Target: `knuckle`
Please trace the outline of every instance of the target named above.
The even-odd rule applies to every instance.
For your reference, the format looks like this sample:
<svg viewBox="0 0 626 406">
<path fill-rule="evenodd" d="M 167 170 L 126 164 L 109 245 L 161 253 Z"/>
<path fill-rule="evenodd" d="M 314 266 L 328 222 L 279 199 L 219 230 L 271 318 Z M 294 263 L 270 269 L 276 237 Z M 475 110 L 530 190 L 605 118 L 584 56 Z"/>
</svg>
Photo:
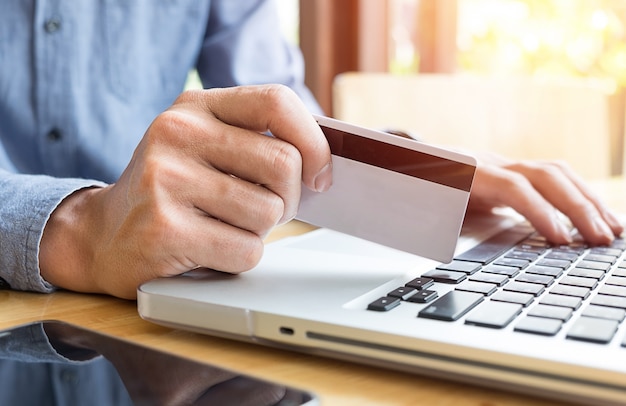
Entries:
<svg viewBox="0 0 626 406">
<path fill-rule="evenodd" d="M 530 182 L 524 175 L 514 172 L 506 174 L 506 176 L 498 176 L 496 180 L 493 184 L 495 190 L 495 194 L 500 200 L 504 201 L 516 197 L 520 197 L 520 194 L 524 194 L 524 191 L 532 187 Z"/>
<path fill-rule="evenodd" d="M 241 273 L 249 270 L 255 267 L 260 262 L 264 249 L 264 245 L 262 239 L 257 236 L 253 236 L 252 238 L 246 239 L 242 246 L 239 250 L 241 254 L 238 258 L 238 262 L 234 264 L 232 272 L 235 273 Z"/>
<path fill-rule="evenodd" d="M 547 164 L 541 165 L 536 166 L 533 170 L 534 175 L 539 178 L 557 178 L 562 175 L 562 171 L 560 167 L 553 164 Z"/>
<path fill-rule="evenodd" d="M 137 177 L 136 184 L 139 188 L 141 193 L 146 197 L 149 197 L 156 201 L 158 200 L 159 196 L 163 196 L 164 191 L 166 195 L 174 193 L 179 186 L 184 184 L 185 175 L 173 160 L 162 159 L 158 154 L 150 154 L 144 157 L 143 164 L 140 170 L 140 176 Z"/>
<path fill-rule="evenodd" d="M 283 199 L 276 195 L 272 194 L 264 208 L 263 208 L 259 214 L 259 218 L 261 219 L 262 229 L 258 231 L 261 235 L 266 233 L 270 229 L 278 223 L 284 214 L 285 206 Z"/>
<path fill-rule="evenodd" d="M 295 172 L 300 170 L 301 162 L 301 155 L 297 148 L 291 144 L 282 141 L 280 142 L 275 142 L 271 152 L 271 164 L 275 171 L 279 175 L 287 175 L 289 178 Z"/>
<path fill-rule="evenodd" d="M 283 216 L 285 208 L 283 199 L 279 196 L 271 192 L 267 193 L 264 193 L 262 198 L 257 198 L 255 204 L 247 209 L 251 221 L 249 230 L 258 236 L 265 236 L 273 227 L 277 225 Z"/>
<path fill-rule="evenodd" d="M 167 139 L 172 139 L 178 135 L 186 133 L 189 128 L 189 123 L 184 114 L 174 110 L 166 110 L 157 116 L 151 125 L 149 130 L 145 136 L 148 137 L 148 141 L 157 142 L 162 142 Z"/>
<path fill-rule="evenodd" d="M 518 164 L 519 168 L 522 168 L 521 172 L 527 173 L 534 178 L 538 179 L 545 178 L 555 179 L 561 177 L 566 170 L 568 164 L 563 161 L 549 161 L 545 162 L 541 161 L 528 161 L 523 161 Z"/>
<path fill-rule="evenodd" d="M 576 201 L 572 202 L 570 206 L 567 210 L 567 215 L 573 218 L 584 218 L 589 217 L 589 218 L 597 216 L 598 212 L 596 207 L 588 200 L 577 199 Z"/>
<path fill-rule="evenodd" d="M 265 85 L 262 91 L 262 96 L 267 107 L 271 111 L 279 113 L 290 110 L 297 98 L 296 94 L 288 86 L 278 84 Z"/>
<path fill-rule="evenodd" d="M 562 171 L 571 168 L 570 164 L 567 161 L 559 159 L 560 160 L 556 160 L 549 162 L 550 165 L 557 168 Z"/>
<path fill-rule="evenodd" d="M 521 187 L 524 187 L 530 184 L 530 182 L 527 177 L 517 172 L 510 172 L 505 175 L 499 176 L 498 182 L 498 186 L 503 192 L 508 193 Z"/>
</svg>

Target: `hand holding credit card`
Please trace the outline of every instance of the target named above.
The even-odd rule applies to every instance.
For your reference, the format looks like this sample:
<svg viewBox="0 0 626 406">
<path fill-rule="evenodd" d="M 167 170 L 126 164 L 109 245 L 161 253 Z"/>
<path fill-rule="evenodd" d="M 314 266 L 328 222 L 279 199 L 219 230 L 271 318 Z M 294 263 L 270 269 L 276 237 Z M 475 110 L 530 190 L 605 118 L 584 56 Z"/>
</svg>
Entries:
<svg viewBox="0 0 626 406">
<path fill-rule="evenodd" d="M 453 256 L 465 214 L 476 167 L 476 160 L 470 156 L 386 133 L 367 129 L 322 116 L 314 116 L 330 144 L 333 166 L 333 185 L 329 191 L 320 194 L 303 187 L 299 211 L 296 219 L 318 226 L 328 228 L 438 261 L 449 262 Z"/>
</svg>

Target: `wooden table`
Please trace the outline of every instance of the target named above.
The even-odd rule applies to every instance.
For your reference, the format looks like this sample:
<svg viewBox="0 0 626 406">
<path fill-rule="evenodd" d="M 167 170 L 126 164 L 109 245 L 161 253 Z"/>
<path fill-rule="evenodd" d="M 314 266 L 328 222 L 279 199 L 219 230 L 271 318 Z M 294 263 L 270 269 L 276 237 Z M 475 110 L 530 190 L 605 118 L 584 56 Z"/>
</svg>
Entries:
<svg viewBox="0 0 626 406">
<path fill-rule="evenodd" d="M 500 405 L 560 405 L 561 403 L 501 391 L 496 388 L 485 388 L 398 372 L 347 362 L 263 347 L 256 345 L 165 328 L 143 320 L 138 316 L 135 302 L 104 296 L 66 292 L 42 294 L 8 291 L 0 291 L 0 329 L 39 320 L 61 320 L 134 341 L 138 343 L 267 379 L 307 389 L 317 394 L 323 405 L 359 406 L 374 405 Z M 600 194 L 604 195 L 611 206 L 620 209 L 626 208 L 626 185 L 621 179 L 594 184 Z M 312 227 L 298 222 L 292 222 L 277 229 L 269 236 L 267 241 L 309 231 Z"/>
</svg>

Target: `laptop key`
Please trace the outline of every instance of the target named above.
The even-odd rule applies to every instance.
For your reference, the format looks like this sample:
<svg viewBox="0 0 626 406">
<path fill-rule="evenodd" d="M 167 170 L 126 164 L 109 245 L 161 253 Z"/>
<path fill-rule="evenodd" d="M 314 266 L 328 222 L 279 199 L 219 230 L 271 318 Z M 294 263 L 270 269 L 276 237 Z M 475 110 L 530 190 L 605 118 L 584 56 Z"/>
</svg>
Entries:
<svg viewBox="0 0 626 406">
<path fill-rule="evenodd" d="M 620 237 L 616 238 L 615 238 L 609 247 L 612 248 L 622 251 L 626 250 L 626 240 Z"/>
<path fill-rule="evenodd" d="M 516 331 L 549 336 L 553 336 L 557 334 L 563 324 L 561 320 L 530 316 L 526 316 L 518 322 L 514 329 Z"/>
<path fill-rule="evenodd" d="M 621 286 L 605 285 L 599 289 L 598 293 L 601 294 L 605 295 L 614 296 L 626 297 L 626 287 Z"/>
<path fill-rule="evenodd" d="M 367 310 L 380 311 L 384 312 L 388 311 L 398 306 L 401 302 L 400 298 L 390 297 L 382 297 L 369 304 Z"/>
<path fill-rule="evenodd" d="M 535 260 L 539 257 L 539 254 L 531 252 L 527 252 L 522 250 L 512 250 L 504 255 L 505 258 L 518 259 L 525 260 L 531 262 Z"/>
<path fill-rule="evenodd" d="M 586 256 L 581 259 L 584 261 L 591 261 L 605 263 L 614 264 L 616 260 L 617 256 L 610 255 L 598 253 L 591 253 L 586 255 Z"/>
<path fill-rule="evenodd" d="M 556 319 L 566 322 L 571 317 L 573 310 L 569 308 L 542 304 L 538 304 L 531 308 L 527 314 L 530 316 L 541 317 L 545 318 Z"/>
<path fill-rule="evenodd" d="M 520 273 L 519 269 L 515 267 L 506 266 L 500 265 L 490 265 L 483 268 L 482 271 L 483 272 L 501 275 L 504 275 L 508 277 L 514 277 Z"/>
<path fill-rule="evenodd" d="M 611 276 L 606 280 L 605 284 L 610 285 L 621 286 L 626 287 L 626 277 L 615 276 Z"/>
<path fill-rule="evenodd" d="M 584 300 L 588 297 L 590 293 L 590 289 L 588 288 L 573 286 L 557 284 L 550 291 L 550 293 L 567 296 L 571 296 L 578 297 Z"/>
<path fill-rule="evenodd" d="M 535 296 L 538 296 L 543 293 L 545 289 L 543 285 L 529 283 L 512 281 L 505 285 L 503 288 L 506 291 L 510 291 L 522 293 L 526 293 L 531 294 Z"/>
<path fill-rule="evenodd" d="M 626 316 L 626 310 L 601 306 L 593 305 L 589 304 L 584 310 L 582 314 L 583 316 L 616 320 L 619 322 L 623 321 Z"/>
<path fill-rule="evenodd" d="M 581 268 L 589 269 L 593 269 L 601 271 L 606 272 L 611 268 L 611 264 L 610 263 L 582 260 L 576 264 L 576 267 Z"/>
<path fill-rule="evenodd" d="M 463 261 L 453 261 L 446 264 L 442 264 L 436 267 L 436 269 L 443 270 L 462 272 L 469 275 L 475 273 L 480 269 L 482 265 L 478 263 L 469 262 Z"/>
<path fill-rule="evenodd" d="M 588 288 L 593 290 L 597 285 L 598 282 L 594 279 L 572 276 L 564 276 L 558 283 L 565 285 L 581 287 Z"/>
<path fill-rule="evenodd" d="M 553 267 L 564 269 L 566 269 L 570 266 L 571 262 L 569 260 L 557 259 L 548 258 L 544 258 L 536 262 L 536 265 L 544 266 Z"/>
<path fill-rule="evenodd" d="M 566 337 L 570 339 L 599 343 L 606 343 L 610 342 L 617 330 L 618 322 L 614 320 L 593 318 L 589 317 L 581 317 L 577 320 L 576 320 L 568 332 Z"/>
<path fill-rule="evenodd" d="M 566 245 L 560 246 L 553 248 L 552 252 L 558 252 L 573 253 L 579 256 L 583 254 L 586 248 L 583 246 L 576 246 L 569 244 L 571 245 Z"/>
<path fill-rule="evenodd" d="M 613 307 L 615 308 L 626 309 L 626 298 L 622 297 L 610 296 L 606 295 L 598 294 L 591 300 L 591 304 L 602 306 Z"/>
<path fill-rule="evenodd" d="M 575 261 L 579 256 L 577 253 L 571 252 L 557 251 L 553 251 L 551 252 L 546 254 L 544 258 L 549 259 L 554 259 L 565 260 L 571 262 Z"/>
<path fill-rule="evenodd" d="M 520 304 L 525 307 L 529 306 L 534 300 L 534 295 L 524 293 L 503 291 L 499 291 L 492 295 L 491 298 L 492 301 L 496 301 L 512 303 Z"/>
<path fill-rule="evenodd" d="M 579 308 L 582 302 L 581 298 L 573 296 L 568 296 L 549 293 L 543 297 L 540 302 L 541 303 L 546 305 L 557 306 L 568 308 L 575 310 Z"/>
<path fill-rule="evenodd" d="M 549 276 L 534 274 L 530 274 L 525 272 L 517 277 L 515 280 L 519 282 L 531 283 L 540 284 L 544 286 L 550 286 L 554 282 L 554 278 Z"/>
<path fill-rule="evenodd" d="M 523 269 L 527 267 L 529 265 L 529 261 L 520 259 L 508 258 L 501 258 L 493 262 L 494 265 L 499 265 L 515 267 L 519 269 Z"/>
<path fill-rule="evenodd" d="M 622 255 L 623 251 L 623 249 L 610 247 L 598 246 L 599 247 L 594 247 L 590 248 L 590 254 L 598 254 L 610 256 L 614 259 Z"/>
<path fill-rule="evenodd" d="M 621 268 L 615 268 L 611 273 L 613 276 L 626 277 L 626 269 L 619 267 Z"/>
<path fill-rule="evenodd" d="M 478 282 L 472 281 L 465 281 L 456 288 L 456 290 L 463 291 L 471 292 L 480 293 L 486 296 L 493 294 L 497 290 L 497 286 L 493 284 L 489 283 Z"/>
<path fill-rule="evenodd" d="M 495 274 L 480 272 L 469 277 L 469 280 L 478 282 L 482 282 L 494 284 L 498 286 L 502 286 L 507 283 L 509 279 L 506 275 Z"/>
<path fill-rule="evenodd" d="M 428 288 L 434 284 L 434 280 L 430 278 L 418 277 L 414 279 L 405 284 L 405 286 L 411 287 L 419 290 Z"/>
<path fill-rule="evenodd" d="M 527 244 L 523 242 L 516 245 L 515 249 L 519 251 L 529 252 L 534 253 L 540 255 L 544 253 L 549 249 L 546 245 L 541 246 L 532 244 Z"/>
<path fill-rule="evenodd" d="M 430 302 L 438 297 L 438 292 L 433 290 L 421 289 L 423 290 L 418 290 L 417 293 L 411 296 L 406 300 L 409 302 L 422 303 L 426 303 Z"/>
<path fill-rule="evenodd" d="M 417 289 L 409 287 L 403 286 L 405 287 L 400 287 L 395 289 L 387 294 L 387 296 L 396 297 L 401 299 L 402 300 L 406 300 L 413 295 L 417 293 Z"/>
<path fill-rule="evenodd" d="M 428 318 L 449 321 L 453 321 L 457 320 L 485 299 L 483 294 L 453 290 L 436 300 L 418 313 L 418 317 Z"/>
<path fill-rule="evenodd" d="M 567 274 L 569 276 L 583 277 L 597 279 L 595 280 L 600 280 L 604 278 L 605 274 L 605 272 L 598 270 L 578 268 L 574 268 L 570 270 L 569 270 Z"/>
<path fill-rule="evenodd" d="M 563 270 L 559 268 L 534 265 L 526 269 L 525 273 L 529 274 L 533 274 L 549 276 L 554 278 L 558 278 L 563 272 Z"/>
<path fill-rule="evenodd" d="M 456 260 L 475 262 L 485 264 L 489 263 L 527 237 L 530 233 L 529 229 L 524 230 L 520 228 L 520 230 L 506 230 L 493 236 L 476 246 L 466 251 L 455 257 Z"/>
<path fill-rule="evenodd" d="M 502 302 L 487 301 L 477 306 L 477 308 L 471 311 L 465 321 L 466 324 L 494 328 L 503 328 L 509 324 L 515 317 L 521 313 L 522 305 Z"/>
<path fill-rule="evenodd" d="M 462 272 L 442 270 L 440 269 L 433 269 L 421 275 L 432 279 L 437 282 L 444 283 L 453 284 L 457 284 L 467 278 L 466 274 Z"/>
</svg>

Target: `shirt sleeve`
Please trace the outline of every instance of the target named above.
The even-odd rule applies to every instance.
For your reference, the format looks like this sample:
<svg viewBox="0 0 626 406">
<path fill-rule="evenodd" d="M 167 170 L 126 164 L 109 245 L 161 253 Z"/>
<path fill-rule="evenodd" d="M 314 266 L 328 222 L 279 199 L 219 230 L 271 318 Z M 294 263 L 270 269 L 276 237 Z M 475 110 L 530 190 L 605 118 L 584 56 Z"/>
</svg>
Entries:
<svg viewBox="0 0 626 406">
<path fill-rule="evenodd" d="M 24 362 L 69 362 L 70 360 L 59 354 L 50 342 L 41 323 L 35 323 L 14 328 L 0 336 L 0 359 L 7 360 L 16 360 Z"/>
<path fill-rule="evenodd" d="M 39 246 L 45 225 L 53 210 L 68 196 L 79 189 L 96 186 L 104 186 L 103 182 L 81 179 L 62 179 L 41 175 L 17 175 L 0 170 L 0 199 L 3 203 L 0 207 L 0 281 L 12 289 L 42 292 L 51 292 L 56 288 L 41 277 L 39 267 Z"/>
<path fill-rule="evenodd" d="M 323 114 L 321 108 L 308 88 L 304 85 L 304 62 L 300 50 L 285 39 L 282 34 L 275 2 L 270 0 L 216 0 L 211 2 L 211 7 L 205 37 L 197 63 L 197 70 L 205 88 L 274 83 L 286 85 L 295 91 L 312 113 Z"/>
</svg>

